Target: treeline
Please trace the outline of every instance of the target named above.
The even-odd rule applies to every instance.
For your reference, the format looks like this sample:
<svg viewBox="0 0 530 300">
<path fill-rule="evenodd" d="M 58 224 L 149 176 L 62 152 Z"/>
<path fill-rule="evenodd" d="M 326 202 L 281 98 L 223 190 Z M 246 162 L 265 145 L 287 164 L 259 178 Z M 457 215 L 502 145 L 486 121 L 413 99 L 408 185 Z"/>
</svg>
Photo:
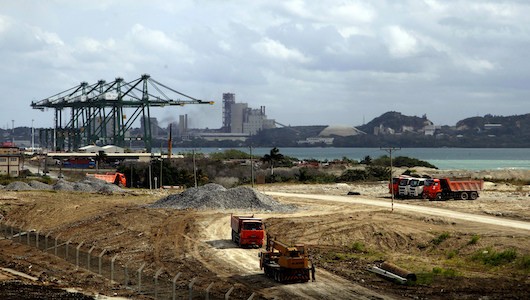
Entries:
<svg viewBox="0 0 530 300">
<path fill-rule="evenodd" d="M 351 160 L 346 158 L 328 162 L 309 161 L 304 165 L 298 165 L 298 159 L 282 155 L 278 148 L 272 148 L 270 153 L 260 157 L 254 157 L 251 164 L 249 154 L 238 150 L 227 150 L 223 152 L 213 153 L 207 157 L 201 153 L 190 154 L 186 152 L 184 159 L 168 160 L 155 160 L 144 163 L 127 163 L 119 166 L 118 171 L 125 174 L 129 183 L 134 187 L 144 188 L 164 186 L 178 186 L 191 187 L 203 185 L 207 183 L 217 183 L 227 187 L 231 187 L 244 184 L 251 184 L 251 178 L 254 178 L 254 182 L 275 183 L 283 182 L 302 183 L 331 183 L 361 181 L 375 181 L 388 180 L 390 176 L 390 158 L 386 155 L 373 159 L 368 155 L 360 161 Z M 437 167 L 424 161 L 402 156 L 398 156 L 392 160 L 392 167 L 411 167 L 422 166 L 432 168 Z M 342 170 L 341 175 L 335 175 L 337 169 Z"/>
</svg>

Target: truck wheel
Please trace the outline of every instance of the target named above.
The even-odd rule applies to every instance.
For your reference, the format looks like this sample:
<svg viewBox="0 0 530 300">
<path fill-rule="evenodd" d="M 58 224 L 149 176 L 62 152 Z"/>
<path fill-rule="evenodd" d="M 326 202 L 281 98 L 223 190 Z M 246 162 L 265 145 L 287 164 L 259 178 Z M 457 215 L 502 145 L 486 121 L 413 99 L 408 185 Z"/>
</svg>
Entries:
<svg viewBox="0 0 530 300">
<path fill-rule="evenodd" d="M 469 196 L 467 192 L 462 192 L 460 195 L 460 199 L 465 200 L 466 200 L 470 197 Z"/>
<path fill-rule="evenodd" d="M 440 201 L 442 200 L 442 196 L 441 193 L 437 193 L 435 197 L 435 200 Z"/>
<path fill-rule="evenodd" d="M 476 192 L 471 192 L 470 195 L 469 199 L 472 200 L 476 200 L 478 197 L 478 193 Z"/>
</svg>

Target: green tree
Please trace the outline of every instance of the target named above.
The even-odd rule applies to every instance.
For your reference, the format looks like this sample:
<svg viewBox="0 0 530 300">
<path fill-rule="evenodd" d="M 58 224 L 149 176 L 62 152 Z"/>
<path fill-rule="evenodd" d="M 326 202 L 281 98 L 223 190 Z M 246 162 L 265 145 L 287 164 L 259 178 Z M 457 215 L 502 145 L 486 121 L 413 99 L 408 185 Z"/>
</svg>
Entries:
<svg viewBox="0 0 530 300">
<path fill-rule="evenodd" d="M 280 161 L 284 159 L 284 155 L 280 153 L 279 154 L 279 149 L 276 147 L 275 147 L 270 150 L 270 154 L 265 154 L 261 160 L 264 162 L 269 164 L 271 172 L 271 176 L 275 175 L 274 174 L 274 163 Z"/>
</svg>

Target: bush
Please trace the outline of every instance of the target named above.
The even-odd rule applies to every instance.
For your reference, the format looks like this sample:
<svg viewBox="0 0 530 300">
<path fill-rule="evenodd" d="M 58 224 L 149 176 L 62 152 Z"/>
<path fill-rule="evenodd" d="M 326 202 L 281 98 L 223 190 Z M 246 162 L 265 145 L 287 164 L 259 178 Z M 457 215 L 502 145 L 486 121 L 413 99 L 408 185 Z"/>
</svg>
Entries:
<svg viewBox="0 0 530 300">
<path fill-rule="evenodd" d="M 468 243 L 468 245 L 472 245 L 477 244 L 479 239 L 480 239 L 480 236 L 478 235 L 473 235 L 471 239 Z"/>
<path fill-rule="evenodd" d="M 338 177 L 338 181 L 343 182 L 365 181 L 368 177 L 368 173 L 364 170 L 356 169 L 350 169 L 345 171 Z"/>
<path fill-rule="evenodd" d="M 497 266 L 513 262 L 517 258 L 517 254 L 515 249 L 508 249 L 501 252 L 498 252 L 489 248 L 478 251 L 474 254 L 472 258 L 473 260 L 482 262 L 483 264 L 493 266 Z"/>
<path fill-rule="evenodd" d="M 430 242 L 433 243 L 435 245 L 439 245 L 444 241 L 450 237 L 450 234 L 446 232 L 444 232 Z"/>
</svg>

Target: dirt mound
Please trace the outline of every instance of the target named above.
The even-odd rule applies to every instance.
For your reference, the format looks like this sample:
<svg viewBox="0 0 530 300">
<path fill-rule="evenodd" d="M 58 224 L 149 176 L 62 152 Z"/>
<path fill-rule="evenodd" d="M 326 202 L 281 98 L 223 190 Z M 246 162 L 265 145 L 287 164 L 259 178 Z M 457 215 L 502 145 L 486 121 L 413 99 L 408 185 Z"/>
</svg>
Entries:
<svg viewBox="0 0 530 300">
<path fill-rule="evenodd" d="M 5 190 L 14 191 L 23 191 L 34 190 L 34 188 L 27 184 L 27 183 L 19 181 L 14 181 L 16 182 L 12 182 L 5 187 Z"/>
<path fill-rule="evenodd" d="M 269 211 L 292 211 L 295 207 L 281 204 L 269 196 L 258 192 L 252 188 L 244 187 L 239 187 L 227 189 L 220 185 L 216 184 L 207 184 L 197 188 L 191 188 L 181 193 L 170 195 L 155 202 L 147 207 L 156 208 L 193 209 L 247 209 Z"/>
</svg>

